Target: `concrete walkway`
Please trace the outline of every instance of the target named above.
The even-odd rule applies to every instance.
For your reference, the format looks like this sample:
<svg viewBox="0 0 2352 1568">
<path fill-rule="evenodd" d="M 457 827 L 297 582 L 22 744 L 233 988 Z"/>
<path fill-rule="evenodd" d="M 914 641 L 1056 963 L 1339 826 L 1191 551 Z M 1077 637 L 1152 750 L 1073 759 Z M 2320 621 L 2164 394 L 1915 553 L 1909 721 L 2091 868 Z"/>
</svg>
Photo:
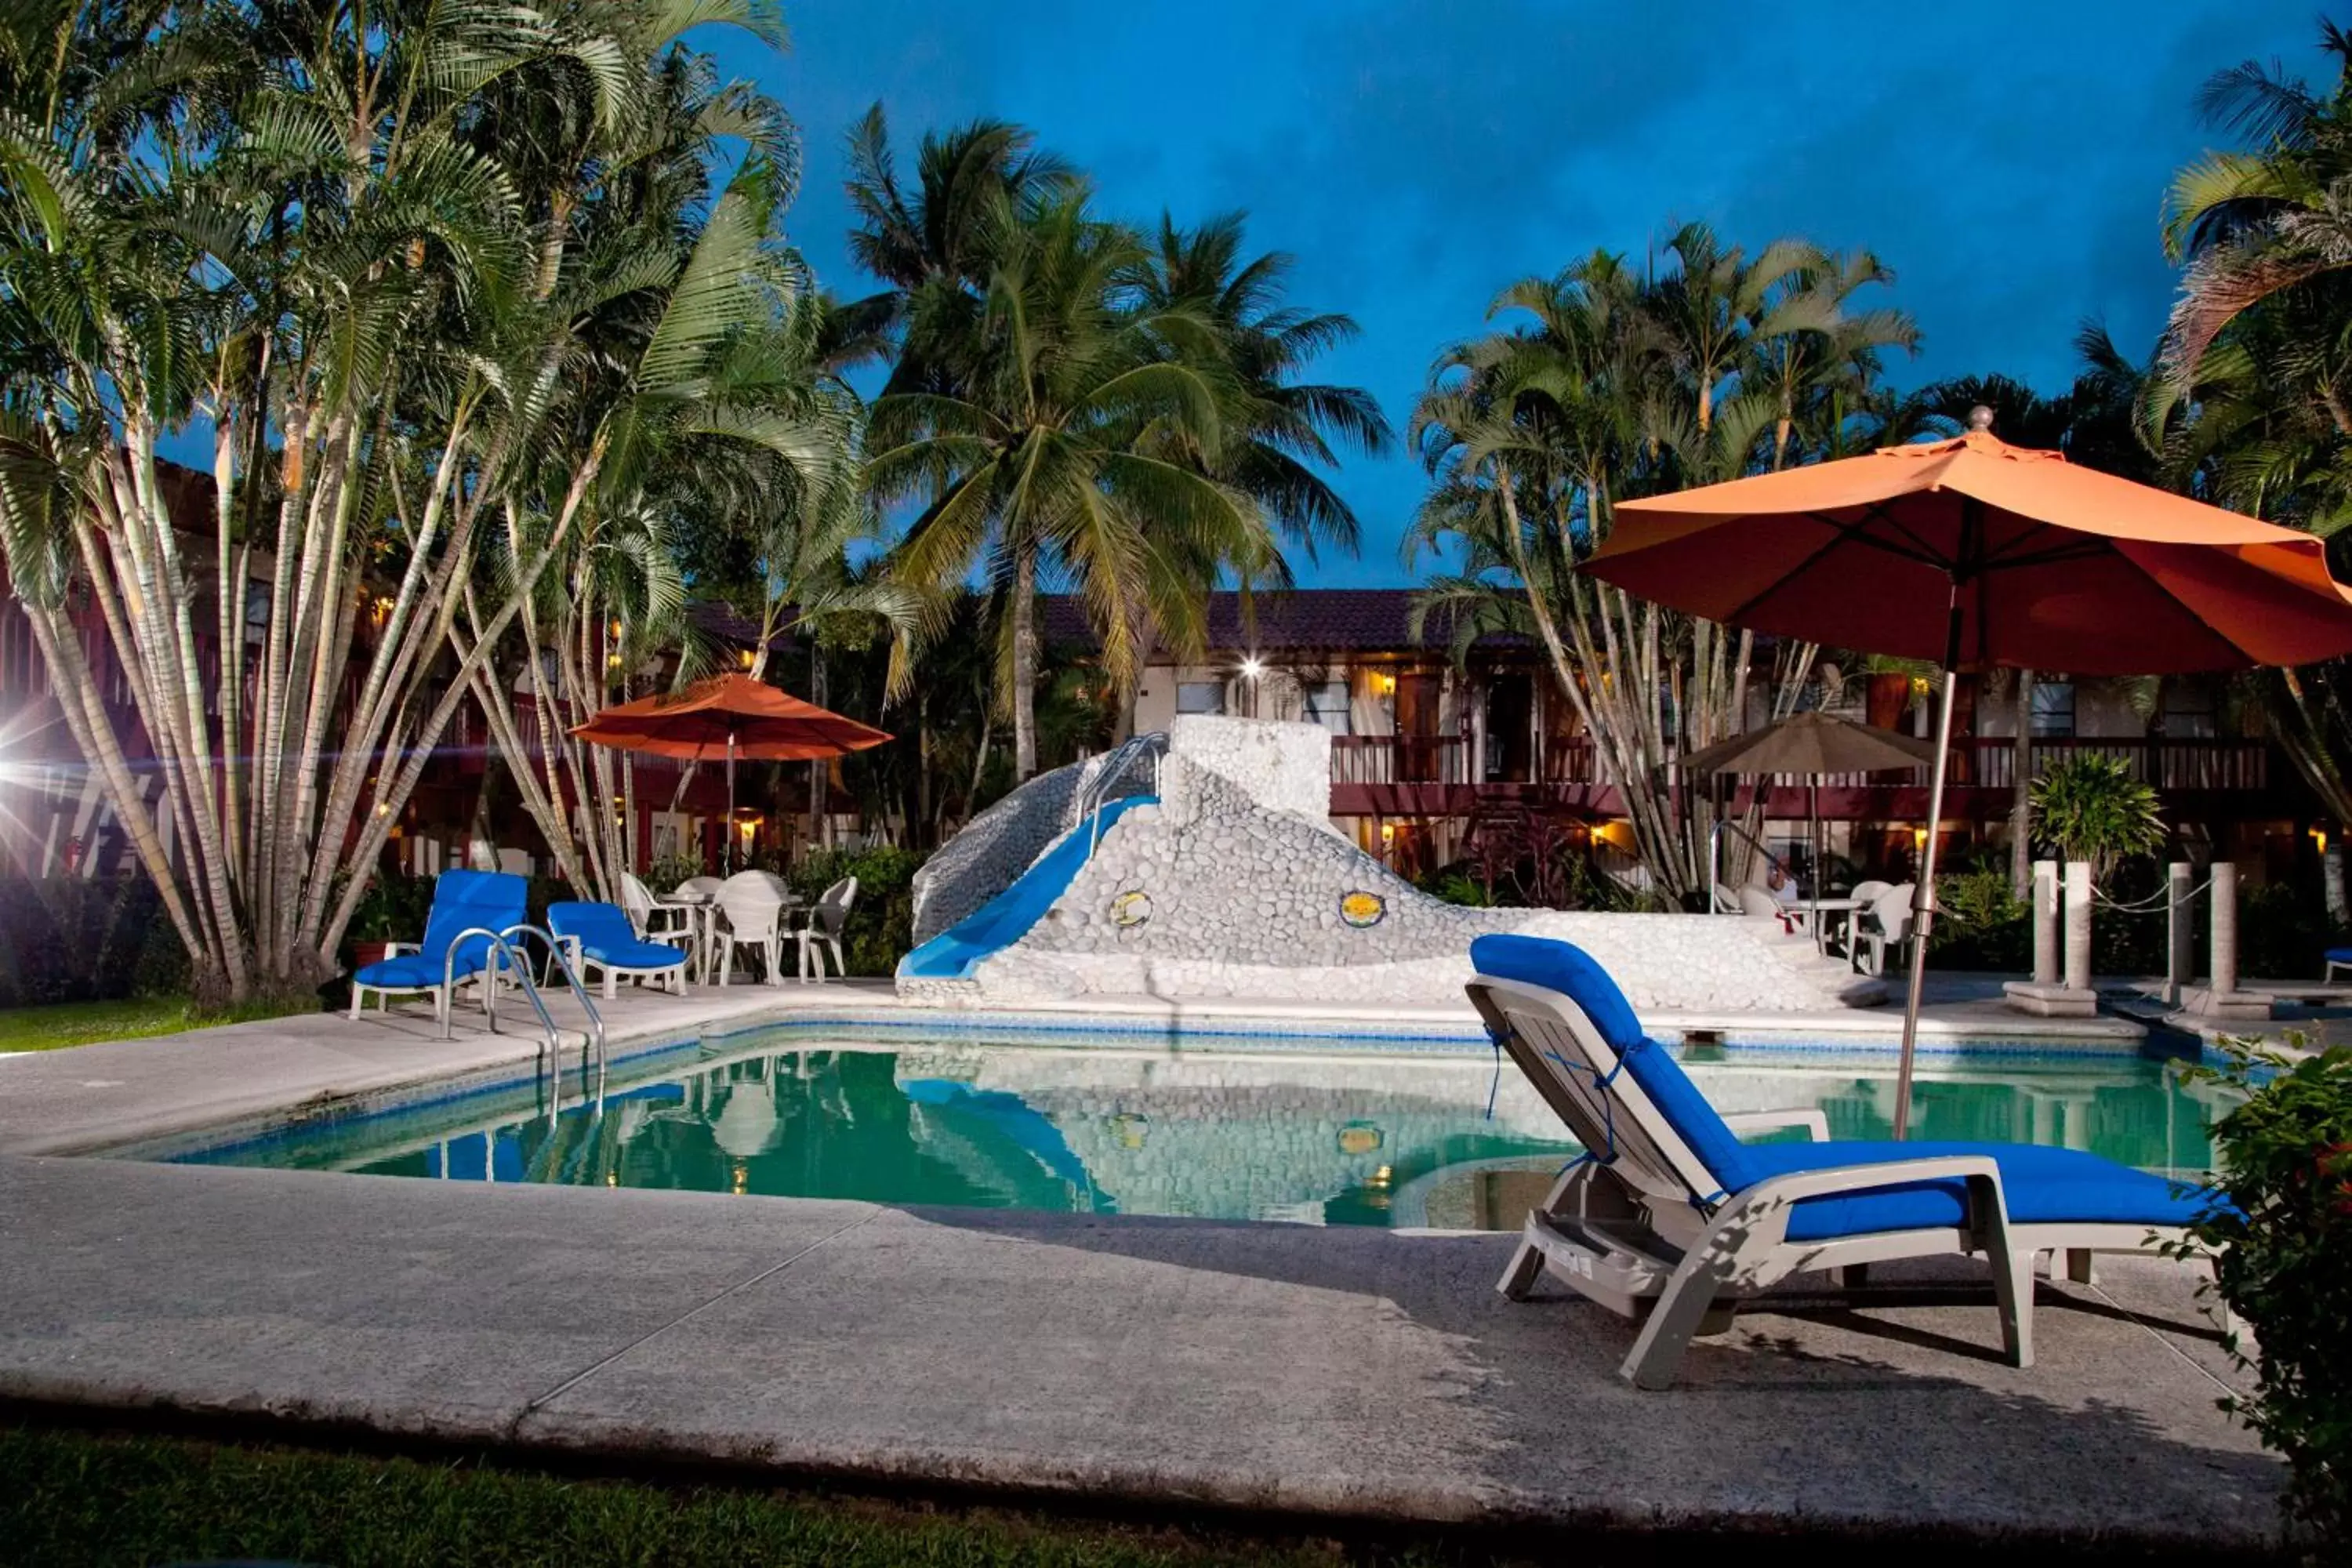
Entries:
<svg viewBox="0 0 2352 1568">
<path fill-rule="evenodd" d="M 1208 1504 L 1387 1521 L 1788 1526 L 2162 1539 L 2230 1549 L 2270 1531 L 2279 1468 L 2213 1408 L 2230 1373 L 2179 1269 L 2149 1259 L 2105 1263 L 2099 1287 L 2042 1286 L 2039 1368 L 2002 1367 L 1989 1289 L 1967 1268 L 1916 1268 L 1858 1310 L 1792 1297 L 1694 1350 L 1676 1390 L 1643 1395 L 1614 1378 L 1630 1329 L 1571 1297 L 1513 1307 L 1492 1293 L 1509 1238 L 888 1207 L 860 1204 L 0 1157 L 0 1399 L 253 1415 L 458 1441 L 734 1462 L 792 1476 L 1129 1498 L 1180 1510 Z"/>
</svg>

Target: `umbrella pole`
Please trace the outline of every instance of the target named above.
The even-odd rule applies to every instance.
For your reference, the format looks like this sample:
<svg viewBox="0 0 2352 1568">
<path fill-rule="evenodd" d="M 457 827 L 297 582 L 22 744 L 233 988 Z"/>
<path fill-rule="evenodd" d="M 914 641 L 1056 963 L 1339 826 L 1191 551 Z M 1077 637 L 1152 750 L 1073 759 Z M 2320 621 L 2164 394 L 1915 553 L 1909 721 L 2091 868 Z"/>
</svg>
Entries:
<svg viewBox="0 0 2352 1568">
<path fill-rule="evenodd" d="M 1936 907 L 1935 879 L 1939 822 L 1946 787 L 1958 675 L 1958 610 L 1956 593 L 1948 658 L 1945 667 L 1929 796 L 1927 831 L 1917 869 L 1912 935 L 1913 951 L 1903 1029 L 1894 1130 L 1895 1141 L 1907 1138 L 1918 1021 L 1923 1001 L 1927 940 Z"/>
<path fill-rule="evenodd" d="M 733 848 L 737 831 L 736 816 L 735 736 L 731 730 L 728 738 L 726 763 L 728 804 L 725 828 L 725 842 L 724 863 L 728 873 L 731 875 Z"/>
<path fill-rule="evenodd" d="M 1824 948 L 1820 905 L 1822 868 L 1822 858 L 1818 805 L 1818 774 L 1809 775 L 1808 786 L 1809 805 L 1809 880 L 1810 899 L 1809 925 L 1818 950 Z"/>
</svg>

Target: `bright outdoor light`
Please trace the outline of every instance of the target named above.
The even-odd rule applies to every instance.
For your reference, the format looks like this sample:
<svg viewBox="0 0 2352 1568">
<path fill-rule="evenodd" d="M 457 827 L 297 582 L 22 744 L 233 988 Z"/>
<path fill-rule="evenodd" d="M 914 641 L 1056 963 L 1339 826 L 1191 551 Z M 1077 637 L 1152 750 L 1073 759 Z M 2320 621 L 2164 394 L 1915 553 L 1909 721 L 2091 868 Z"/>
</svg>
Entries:
<svg viewBox="0 0 2352 1568">
<path fill-rule="evenodd" d="M 1244 678 L 1255 680 L 1262 674 L 1264 668 L 1262 661 L 1254 654 L 1244 658 L 1240 668 L 1241 673 Z"/>
</svg>

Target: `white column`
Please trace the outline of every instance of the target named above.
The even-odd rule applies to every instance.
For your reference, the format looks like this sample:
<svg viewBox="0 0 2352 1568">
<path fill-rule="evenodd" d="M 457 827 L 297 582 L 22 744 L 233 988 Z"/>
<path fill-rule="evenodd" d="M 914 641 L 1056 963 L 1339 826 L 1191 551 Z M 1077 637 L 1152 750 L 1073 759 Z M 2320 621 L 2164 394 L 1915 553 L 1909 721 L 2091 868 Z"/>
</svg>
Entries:
<svg viewBox="0 0 2352 1568">
<path fill-rule="evenodd" d="M 2034 947 L 2032 983 L 2038 986 L 2056 986 L 2060 981 L 2059 868 L 2053 860 L 2038 860 L 2032 863 L 2032 903 Z"/>
<path fill-rule="evenodd" d="M 2238 991 L 2237 920 L 2238 916 L 2237 868 L 2231 860 L 2217 859 L 2212 872 L 2210 932 L 2210 990 L 2217 998 L 2227 996 Z"/>
<path fill-rule="evenodd" d="M 2092 989 L 2092 894 L 2091 868 L 2088 862 L 2068 861 L 2064 868 L 2064 982 L 2069 990 L 2086 991 Z"/>
<path fill-rule="evenodd" d="M 2168 962 L 2164 1000 L 2176 1005 L 2181 999 L 2182 989 L 2193 979 L 2193 906 L 2191 889 L 2192 866 L 2186 862 L 2172 862 L 2168 868 Z"/>
</svg>

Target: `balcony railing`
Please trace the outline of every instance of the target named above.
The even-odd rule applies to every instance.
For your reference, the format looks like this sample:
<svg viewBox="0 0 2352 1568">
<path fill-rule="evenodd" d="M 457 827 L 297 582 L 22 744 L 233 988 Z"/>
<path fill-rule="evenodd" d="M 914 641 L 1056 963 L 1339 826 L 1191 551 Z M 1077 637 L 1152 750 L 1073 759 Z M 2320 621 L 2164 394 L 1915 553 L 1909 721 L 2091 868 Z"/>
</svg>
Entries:
<svg viewBox="0 0 2352 1568">
<path fill-rule="evenodd" d="M 2264 793 L 2274 784 L 2272 747 L 2263 740 L 2051 737 L 2032 742 L 2031 763 L 2035 778 L 2073 755 L 2096 754 L 2122 761 L 2134 778 L 2164 792 Z M 1549 786 L 1605 784 L 1591 739 L 1548 739 L 1530 779 L 1474 779 L 1469 744 L 1459 737 L 1339 736 L 1332 741 L 1331 779 L 1335 786 L 1424 784 L 1538 783 Z M 1950 782 L 1957 787 L 2009 791 L 2013 786 L 2016 755 L 2013 740 L 2004 737 L 1967 737 L 1954 743 Z M 1914 770 L 1820 776 L 1786 775 L 1772 782 L 1791 786 L 1817 783 L 1824 789 L 1926 787 L 1929 771 L 1923 766 Z"/>
<path fill-rule="evenodd" d="M 1334 736 L 1332 742 L 1331 765 L 1333 784 L 1348 785 L 1382 785 L 1406 784 L 1462 784 L 1469 782 L 1467 744 L 1458 737 L 1379 736 Z"/>
</svg>

